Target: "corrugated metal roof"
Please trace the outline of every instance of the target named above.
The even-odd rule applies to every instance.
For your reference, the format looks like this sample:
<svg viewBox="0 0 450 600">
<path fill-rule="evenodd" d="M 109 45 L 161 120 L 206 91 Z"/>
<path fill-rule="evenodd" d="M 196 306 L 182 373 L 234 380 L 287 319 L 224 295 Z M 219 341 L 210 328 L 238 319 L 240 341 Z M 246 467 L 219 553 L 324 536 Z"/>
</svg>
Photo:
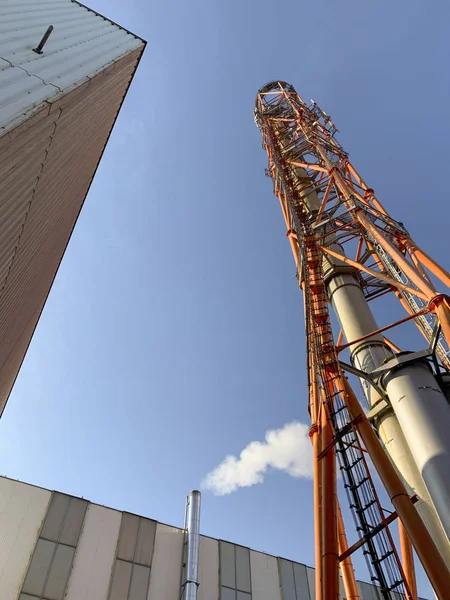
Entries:
<svg viewBox="0 0 450 600">
<path fill-rule="evenodd" d="M 145 45 L 144 41 L 112 22 L 72 0 L 1 0 L 0 5 L 0 88 L 2 92 L 0 102 L 0 133 L 21 121 L 33 110 L 47 100 L 52 99 L 91 78 L 126 54 Z M 43 55 L 32 51 L 38 44 L 49 25 L 53 25 L 54 29 L 44 47 Z"/>
</svg>

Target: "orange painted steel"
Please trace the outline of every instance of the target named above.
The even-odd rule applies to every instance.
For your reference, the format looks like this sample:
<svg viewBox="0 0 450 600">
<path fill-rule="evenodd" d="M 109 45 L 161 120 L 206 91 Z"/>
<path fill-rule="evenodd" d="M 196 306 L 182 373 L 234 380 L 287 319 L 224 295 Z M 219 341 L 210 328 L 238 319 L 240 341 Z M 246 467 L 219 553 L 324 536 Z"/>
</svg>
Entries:
<svg viewBox="0 0 450 600">
<path fill-rule="evenodd" d="M 410 293 L 422 299 L 426 300 L 430 299 L 428 295 L 422 292 L 395 280 L 394 279 L 367 267 L 364 265 L 347 257 L 343 256 L 329 248 L 321 247 L 320 248 L 323 252 L 332 256 L 352 266 L 357 268 L 366 273 L 378 278 L 379 280 L 387 283 L 393 287 Z"/>
<path fill-rule="evenodd" d="M 409 600 L 416 600 L 417 593 L 409 562 L 404 562 L 404 570 L 388 527 L 398 514 L 425 570 L 440 600 L 447 598 L 447 585 L 450 575 L 411 499 L 340 368 L 338 352 L 408 322 L 415 323 L 431 346 L 435 329 L 439 323 L 436 356 L 444 367 L 450 367 L 450 299 L 435 289 L 427 270 L 450 288 L 450 275 L 414 243 L 401 223 L 392 218 L 349 160 L 347 154 L 334 137 L 336 130 L 329 117 L 314 103 L 308 106 L 290 85 L 283 82 L 272 82 L 260 90 L 257 99 L 255 115 L 269 159 L 267 173 L 273 180 L 275 194 L 279 199 L 301 287 L 304 294 L 308 344 L 309 402 L 312 424 L 310 432 L 314 459 L 314 492 L 316 579 L 317 600 L 333 600 L 339 598 L 338 573 L 339 554 L 345 554 L 341 563 L 348 598 L 359 598 L 350 558 L 352 549 L 365 545 L 374 566 L 378 532 L 391 550 L 392 559 L 385 580 L 381 566 L 376 571 L 383 597 L 389 600 L 399 593 Z M 355 340 L 343 340 L 342 329 L 335 344 L 329 314 L 329 302 L 325 274 L 327 278 L 342 273 L 351 273 L 360 284 L 367 300 L 376 300 L 392 290 L 408 316 L 384 324 Z M 365 510 L 373 505 L 372 526 L 360 535 L 361 540 L 348 549 L 342 513 L 337 509 L 336 452 L 345 469 L 352 469 L 352 463 L 345 465 L 347 451 L 361 466 L 364 476 L 359 483 L 372 498 Z M 390 517 L 385 517 L 365 457 L 368 453 L 395 510 Z M 398 354 L 400 347 L 384 337 L 387 348 Z M 391 569 L 398 574 L 388 582 Z M 343 250 L 336 252 L 336 243 Z"/>
<path fill-rule="evenodd" d="M 399 353 L 402 351 L 400 347 L 399 347 L 395 344 L 389 339 L 387 337 L 383 336 L 384 341 L 395 353 Z"/>
<path fill-rule="evenodd" d="M 332 426 L 326 410 L 322 410 L 321 429 L 321 443 L 323 448 L 328 447 L 328 451 L 322 458 L 322 521 L 323 525 L 322 538 L 322 596 L 324 600 L 339 600 L 339 555 L 338 532 L 336 468 L 336 457 L 335 448 L 330 446 L 333 437 Z"/>
<path fill-rule="evenodd" d="M 400 543 L 402 563 L 405 576 L 411 591 L 412 600 L 418 600 L 417 588 L 412 545 L 408 535 L 400 519 L 399 518 L 398 524 Z"/>
<path fill-rule="evenodd" d="M 312 424 L 309 433 L 313 448 L 314 488 L 314 526 L 315 548 L 315 578 L 316 600 L 322 600 L 322 555 L 323 551 L 322 532 L 322 509 L 323 505 L 322 494 L 322 463 L 319 457 L 321 453 L 321 412 L 318 386 L 315 372 L 312 368 L 310 372 L 310 411 Z"/>
<path fill-rule="evenodd" d="M 355 574 L 350 556 L 348 556 L 340 562 L 340 566 L 344 587 L 346 600 L 360 600 L 360 597 L 356 580 Z M 339 547 L 339 553 L 341 555 L 348 550 L 348 543 L 345 531 L 343 517 L 339 503 L 337 508 L 338 514 L 338 525 Z"/>
<path fill-rule="evenodd" d="M 408 238 L 407 242 L 407 246 L 409 251 L 415 254 L 425 267 L 427 268 L 448 287 L 450 288 L 450 274 L 433 260 L 431 257 L 418 247 L 410 240 Z"/>
</svg>

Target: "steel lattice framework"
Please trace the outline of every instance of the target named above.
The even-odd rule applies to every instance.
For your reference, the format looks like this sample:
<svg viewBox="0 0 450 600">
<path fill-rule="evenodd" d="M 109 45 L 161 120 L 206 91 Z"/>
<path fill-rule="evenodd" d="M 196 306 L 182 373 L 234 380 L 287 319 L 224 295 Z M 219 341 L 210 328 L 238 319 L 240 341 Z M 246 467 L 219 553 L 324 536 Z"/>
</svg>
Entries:
<svg viewBox="0 0 450 600">
<path fill-rule="evenodd" d="M 448 296 L 436 291 L 433 277 L 450 288 L 450 276 L 412 240 L 404 225 L 391 217 L 349 160 L 348 155 L 335 138 L 336 129 L 328 115 L 315 103 L 306 104 L 289 83 L 277 81 L 262 87 L 257 96 L 255 116 L 269 159 L 267 173 L 272 179 L 286 225 L 288 238 L 297 268 L 299 284 L 304 293 L 308 361 L 309 407 L 312 424 L 310 434 L 314 450 L 314 483 L 316 563 L 316 596 L 324 600 L 339 598 L 338 575 L 340 564 L 347 598 L 359 598 L 350 556 L 358 547 L 363 547 L 372 580 L 386 600 L 398 598 L 398 593 L 412 600 L 417 597 L 410 539 L 439 598 L 446 598 L 449 572 L 414 504 L 419 499 L 408 490 L 389 460 L 376 427 L 377 417 L 386 408 L 386 395 L 382 388 L 383 364 L 396 354 L 398 361 L 425 360 L 432 366 L 435 377 L 445 388 L 450 360 L 450 302 Z M 396 296 L 407 313 L 402 319 L 379 326 L 372 325 L 354 340 L 342 328 L 335 342 L 330 315 L 330 297 L 346 283 L 360 289 L 365 304 L 388 294 Z M 427 350 L 412 355 L 404 353 L 385 336 L 386 332 L 408 321 L 415 323 L 426 340 Z M 353 547 L 348 548 L 336 487 L 336 458 L 340 468 L 360 539 Z M 381 505 L 366 456 L 370 456 L 395 510 L 388 514 Z M 371 410 L 366 416 L 348 380 L 346 371 L 360 378 Z M 402 561 L 388 526 L 399 516 Z M 341 358 L 345 349 L 352 354 L 349 364 Z M 368 365 L 378 351 L 380 359 Z"/>
</svg>

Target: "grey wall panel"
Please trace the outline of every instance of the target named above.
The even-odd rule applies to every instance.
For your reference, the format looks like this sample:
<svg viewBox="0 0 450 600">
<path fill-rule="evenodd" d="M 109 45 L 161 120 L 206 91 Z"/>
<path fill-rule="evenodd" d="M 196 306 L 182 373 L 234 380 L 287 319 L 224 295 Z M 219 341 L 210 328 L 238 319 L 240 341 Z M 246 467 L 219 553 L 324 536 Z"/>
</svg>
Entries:
<svg viewBox="0 0 450 600">
<path fill-rule="evenodd" d="M 315 599 L 315 571 L 312 567 L 307 567 L 307 574 L 309 589 L 311 599 Z"/>
<path fill-rule="evenodd" d="M 292 562 L 284 559 L 279 558 L 278 560 L 280 580 L 282 595 L 282 600 L 297 600 L 296 595 L 295 583 L 294 576 L 293 566 Z"/>
<path fill-rule="evenodd" d="M 220 600 L 236 600 L 236 591 L 229 588 L 221 587 L 221 589 Z"/>
<path fill-rule="evenodd" d="M 274 557 L 260 552 L 250 551 L 251 574 L 252 592 L 252 600 L 281 600 L 280 587 L 277 559 Z"/>
<path fill-rule="evenodd" d="M 60 532 L 59 542 L 67 545 L 76 546 L 78 541 L 86 511 L 87 505 L 88 503 L 84 500 L 72 497 L 65 518 L 61 533 Z"/>
<path fill-rule="evenodd" d="M 150 566 L 152 560 L 156 530 L 156 522 L 142 517 L 140 520 L 135 553 L 134 558 L 134 562 L 146 566 Z"/>
<path fill-rule="evenodd" d="M 121 529 L 119 537 L 119 541 L 117 554 L 117 558 L 129 561 L 133 561 L 136 544 L 139 525 L 139 517 L 135 515 L 123 512 Z"/>
<path fill-rule="evenodd" d="M 236 574 L 236 589 L 246 592 L 251 592 L 250 563 L 250 552 L 248 548 L 243 547 L 239 546 L 235 546 Z"/>
<path fill-rule="evenodd" d="M 31 596 L 27 594 L 21 594 L 19 598 L 19 600 L 36 600 L 36 598 L 35 596 Z"/>
<path fill-rule="evenodd" d="M 37 539 L 51 496 L 50 492 L 42 489 L 5 478 L 0 478 L 0 593 L 1 600 L 17 600 L 32 555 L 35 549 Z"/>
<path fill-rule="evenodd" d="M 148 591 L 149 580 L 150 572 L 150 568 L 143 566 L 134 564 L 133 566 L 132 573 L 130 589 L 128 600 L 146 600 Z"/>
<path fill-rule="evenodd" d="M 53 560 L 45 587 L 44 597 L 49 600 L 63 600 L 64 594 L 72 565 L 73 557 L 75 552 L 75 548 L 68 546 L 58 544 Z"/>
<path fill-rule="evenodd" d="M 235 546 L 227 542 L 221 541 L 219 543 L 220 567 L 220 584 L 232 588 L 236 587 L 235 555 Z"/>
<path fill-rule="evenodd" d="M 130 586 L 132 564 L 118 559 L 115 564 L 114 572 L 111 587 L 109 599 L 112 600 L 127 600 Z"/>
<path fill-rule="evenodd" d="M 217 540 L 202 536 L 200 537 L 199 560 L 199 579 L 198 600 L 218 600 L 219 596 L 219 544 Z"/>
<path fill-rule="evenodd" d="M 252 595 L 248 593 L 239 591 L 237 591 L 237 597 L 236 595 L 237 600 L 252 600 Z"/>
<path fill-rule="evenodd" d="M 310 600 L 310 595 L 308 579 L 307 574 L 307 569 L 305 565 L 297 563 L 293 563 L 293 568 L 294 576 L 297 598 L 297 600 Z M 315 596 L 311 596 L 312 600 L 313 600 Z"/>
<path fill-rule="evenodd" d="M 148 600 L 179 600 L 180 594 L 181 574 L 184 534 L 183 530 L 158 523 L 156 531 L 155 544 L 150 576 L 150 583 Z"/>
<path fill-rule="evenodd" d="M 40 597 L 42 594 L 44 586 L 56 546 L 55 542 L 39 539 L 37 543 L 33 556 L 23 587 L 22 591 Z"/>
<path fill-rule="evenodd" d="M 59 493 L 54 492 L 52 498 L 40 537 L 52 541 L 58 541 L 58 539 L 70 501 L 70 497 Z"/>
<path fill-rule="evenodd" d="M 374 587 L 364 582 L 362 582 L 358 581 L 358 586 L 360 591 L 361 599 L 362 600 L 378 600 L 378 596 L 375 591 Z"/>
<path fill-rule="evenodd" d="M 106 600 L 108 592 L 115 556 L 121 521 L 121 513 L 101 506 L 90 504 L 87 511 L 81 536 L 79 540 L 67 589 L 66 600 Z"/>
</svg>

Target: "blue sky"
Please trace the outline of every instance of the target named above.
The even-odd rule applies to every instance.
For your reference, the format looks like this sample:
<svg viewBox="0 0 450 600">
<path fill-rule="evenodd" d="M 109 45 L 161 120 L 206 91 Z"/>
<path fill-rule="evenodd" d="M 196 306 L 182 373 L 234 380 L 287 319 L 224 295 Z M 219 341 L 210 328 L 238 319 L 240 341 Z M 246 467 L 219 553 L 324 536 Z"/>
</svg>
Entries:
<svg viewBox="0 0 450 600">
<path fill-rule="evenodd" d="M 340 140 L 381 200 L 435 258 L 448 266 L 448 208 L 445 193 L 449 154 L 448 3 L 436 0 L 431 10 L 426 1 L 361 3 L 356 1 L 300 3 L 289 0 L 251 2 L 200 0 L 149 3 L 142 0 L 91 0 L 90 6 L 147 39 L 148 46 L 80 218 L 0 426 L 3 474 L 181 526 L 185 495 L 229 454 L 237 455 L 251 440 L 264 440 L 264 433 L 296 420 L 307 423 L 302 303 L 278 205 L 264 172 L 266 159 L 253 118 L 254 98 L 259 87 L 276 77 L 293 83 L 302 96 L 314 99 L 330 114 L 341 132 Z M 219 498 L 205 492 L 201 527 L 205 533 L 313 565 L 312 482 L 274 471 L 262 483 Z M 367 578 L 363 560 L 356 558 L 357 576 Z M 430 597 L 430 588 L 421 575 L 420 591 Z"/>
</svg>

